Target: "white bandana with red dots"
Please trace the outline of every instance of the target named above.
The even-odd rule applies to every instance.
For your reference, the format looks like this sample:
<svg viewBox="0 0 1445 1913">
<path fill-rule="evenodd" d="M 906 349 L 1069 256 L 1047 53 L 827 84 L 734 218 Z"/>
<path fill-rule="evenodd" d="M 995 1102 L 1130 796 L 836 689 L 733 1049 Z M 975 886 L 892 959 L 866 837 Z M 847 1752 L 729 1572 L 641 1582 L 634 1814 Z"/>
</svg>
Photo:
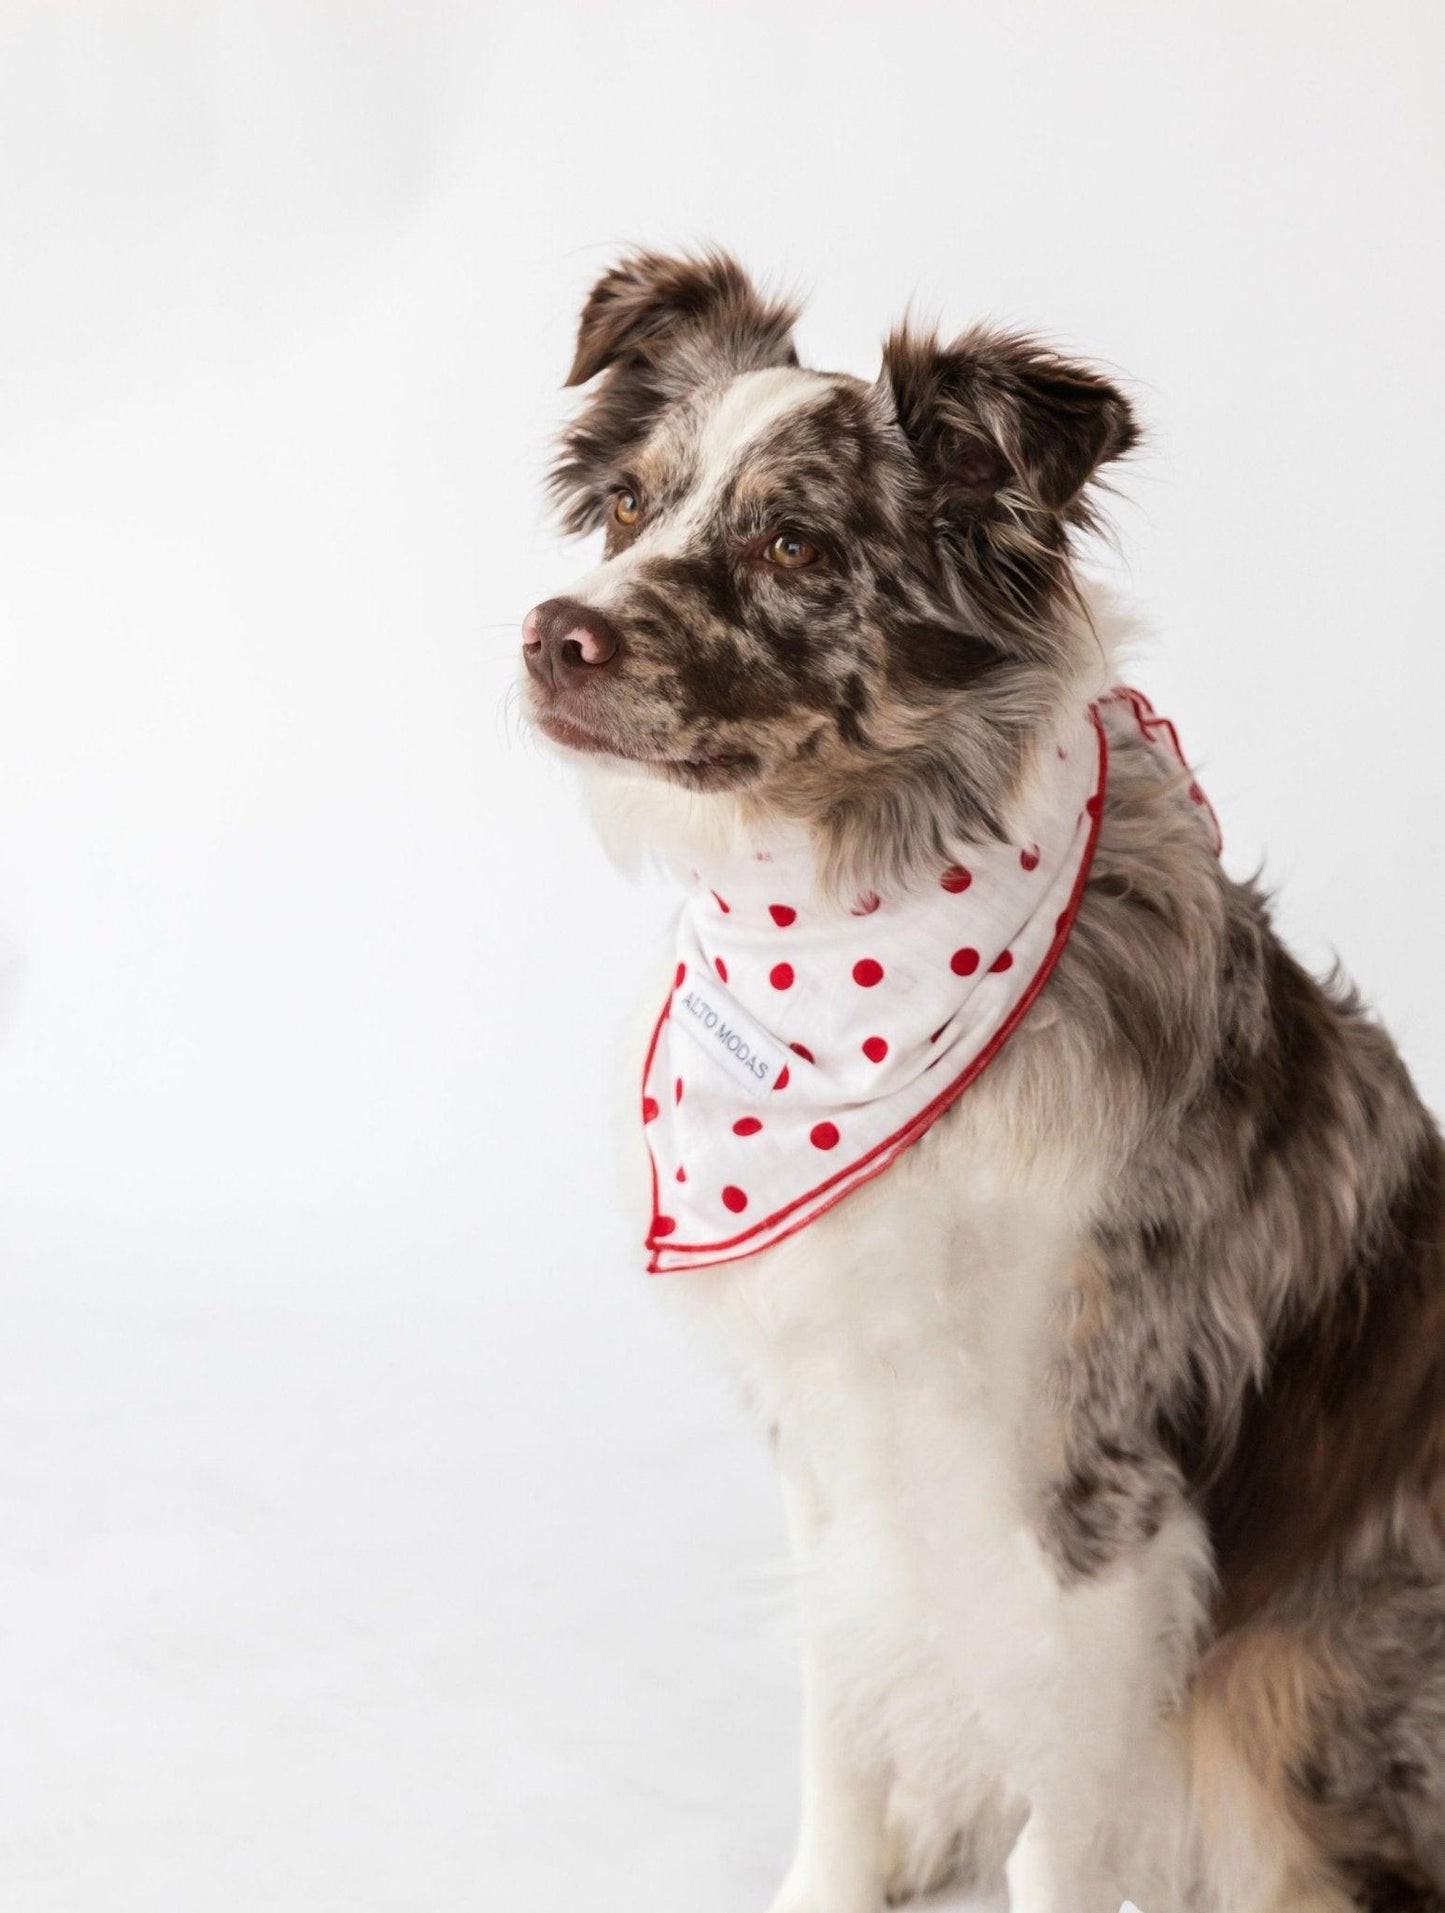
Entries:
<svg viewBox="0 0 1445 1913">
<path fill-rule="evenodd" d="M 1106 722 L 1129 722 L 1183 763 L 1173 730 L 1137 692 L 1120 690 L 1079 715 L 1042 754 L 1024 842 L 961 847 L 928 885 L 895 895 L 863 894 L 844 904 L 821 896 L 806 843 L 763 845 L 697 872 L 679 921 L 674 982 L 655 1029 L 644 1069 L 642 1116 L 652 1164 L 653 1210 L 647 1245 L 653 1273 L 699 1267 L 756 1254 L 802 1228 L 888 1165 L 944 1112 L 992 1060 L 1034 1001 L 1068 938 L 1092 858 L 1107 779 Z"/>
</svg>

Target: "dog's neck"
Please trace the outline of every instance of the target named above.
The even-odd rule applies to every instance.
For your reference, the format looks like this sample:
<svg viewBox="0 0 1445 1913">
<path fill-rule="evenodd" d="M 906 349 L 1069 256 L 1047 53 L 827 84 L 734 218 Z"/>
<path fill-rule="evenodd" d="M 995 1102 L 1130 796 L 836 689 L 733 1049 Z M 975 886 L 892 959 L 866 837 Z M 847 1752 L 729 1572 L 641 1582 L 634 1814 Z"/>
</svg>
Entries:
<svg viewBox="0 0 1445 1913">
<path fill-rule="evenodd" d="M 591 813 L 606 850 L 625 871 L 654 867 L 683 880 L 696 865 L 714 865 L 750 854 L 751 846 L 773 834 L 795 835 L 801 829 L 813 838 L 821 871 L 835 875 L 838 893 L 878 887 L 900 876 L 899 869 L 872 868 L 855 860 L 840 868 L 830 854 L 826 819 L 811 828 L 786 804 L 772 804 L 756 791 L 694 793 L 621 762 L 584 771 Z M 1096 583 L 1080 589 L 1072 652 L 1080 660 L 1074 673 L 1053 683 L 1040 701 L 1021 746 L 1014 746 L 1014 769 L 1007 790 L 989 789 L 990 804 L 1001 839 L 1017 836 L 1036 799 L 1037 747 L 1054 735 L 1069 713 L 1083 711 L 1113 683 L 1119 653 L 1133 632 L 1109 592 Z M 945 838 L 953 834 L 951 820 L 938 818 L 938 835 Z"/>
<path fill-rule="evenodd" d="M 796 1233 L 908 1147 L 989 1063 L 1027 1012 L 1068 938 L 1099 829 L 1107 764 L 1103 722 L 1092 708 L 1077 711 L 1040 749 L 1027 835 L 1017 842 L 959 843 L 923 884 L 836 898 L 804 832 L 701 856 L 677 922 L 671 990 L 656 1025 L 644 1072 L 642 1118 L 653 1163 L 654 1212 L 648 1245 L 653 1270 L 696 1268 L 742 1258 Z"/>
</svg>

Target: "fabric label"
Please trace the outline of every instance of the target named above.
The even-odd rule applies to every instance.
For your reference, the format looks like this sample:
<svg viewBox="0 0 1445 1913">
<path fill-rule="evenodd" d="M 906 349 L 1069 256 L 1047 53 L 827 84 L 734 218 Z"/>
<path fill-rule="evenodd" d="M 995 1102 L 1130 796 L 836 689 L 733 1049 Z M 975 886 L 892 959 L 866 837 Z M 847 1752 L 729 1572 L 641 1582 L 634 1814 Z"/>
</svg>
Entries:
<svg viewBox="0 0 1445 1913">
<path fill-rule="evenodd" d="M 687 1033 L 706 1055 L 749 1095 L 762 1100 L 771 1093 L 787 1061 L 787 1053 L 742 1009 L 731 995 L 716 982 L 693 983 L 689 979 L 673 997 L 671 1014 L 673 1022 Z"/>
</svg>

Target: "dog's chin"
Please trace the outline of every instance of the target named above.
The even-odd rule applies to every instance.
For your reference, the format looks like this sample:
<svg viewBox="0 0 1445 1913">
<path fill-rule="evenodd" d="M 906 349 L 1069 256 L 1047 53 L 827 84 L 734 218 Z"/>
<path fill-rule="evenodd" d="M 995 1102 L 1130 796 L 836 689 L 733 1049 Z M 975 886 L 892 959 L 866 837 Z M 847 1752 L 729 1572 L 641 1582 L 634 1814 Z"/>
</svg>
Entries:
<svg viewBox="0 0 1445 1913">
<path fill-rule="evenodd" d="M 670 755 L 660 750 L 645 750 L 632 744 L 583 727 L 551 712 L 535 714 L 534 720 L 541 733 L 565 755 L 585 756 L 597 769 L 618 771 L 662 780 L 696 792 L 739 790 L 752 780 L 758 770 L 757 758 L 746 752 L 719 752 L 697 757 Z"/>
</svg>

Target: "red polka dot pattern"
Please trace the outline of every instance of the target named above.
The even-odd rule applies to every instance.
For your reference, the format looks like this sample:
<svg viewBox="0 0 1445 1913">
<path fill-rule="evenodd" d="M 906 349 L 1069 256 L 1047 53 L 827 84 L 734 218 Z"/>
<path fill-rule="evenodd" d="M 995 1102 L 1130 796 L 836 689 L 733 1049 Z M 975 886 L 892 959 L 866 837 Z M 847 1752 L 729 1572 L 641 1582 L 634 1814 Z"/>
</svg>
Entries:
<svg viewBox="0 0 1445 1913">
<path fill-rule="evenodd" d="M 684 1081 L 681 1077 L 675 1079 L 674 1090 L 674 1103 L 680 1105 L 683 1099 L 685 1086 Z"/>
<path fill-rule="evenodd" d="M 745 851 L 713 864 L 686 893 L 684 943 L 673 952 L 676 996 L 664 1002 L 642 1100 L 655 1189 L 652 1267 L 700 1266 L 766 1246 L 808 1223 L 921 1132 L 992 1054 L 1000 1017 L 1011 1011 L 1006 1037 L 1069 930 L 1087 848 L 1103 806 L 1102 754 L 1080 727 L 1036 766 L 1048 796 L 1005 840 L 968 849 L 960 842 L 923 870 L 922 893 L 829 897 L 802 849 L 791 841 L 768 863 Z M 711 996 L 717 1017 L 687 1018 L 688 1043 L 676 1037 L 688 988 L 702 979 L 696 1010 Z M 981 1034 L 967 1003 L 989 972 L 982 994 L 996 1011 Z M 726 1047 L 722 1070 L 695 1062 L 694 1040 L 711 1054 L 708 1036 Z M 782 1097 L 752 1101 L 751 1070 Z M 721 1015 L 733 992 L 741 998 L 735 1031 Z M 683 1068 L 676 1080 L 677 1111 L 667 1109 L 666 1086 Z M 1204 801 L 1188 772 L 1180 781 L 1196 802 Z M 671 1216 L 660 1213 L 668 1183 L 673 1184 Z M 1012 930 L 1013 942 L 1000 949 L 996 926 Z M 790 1082 L 792 1061 L 807 1065 L 803 1078 Z M 709 973 L 728 986 L 708 989 Z"/>
</svg>

